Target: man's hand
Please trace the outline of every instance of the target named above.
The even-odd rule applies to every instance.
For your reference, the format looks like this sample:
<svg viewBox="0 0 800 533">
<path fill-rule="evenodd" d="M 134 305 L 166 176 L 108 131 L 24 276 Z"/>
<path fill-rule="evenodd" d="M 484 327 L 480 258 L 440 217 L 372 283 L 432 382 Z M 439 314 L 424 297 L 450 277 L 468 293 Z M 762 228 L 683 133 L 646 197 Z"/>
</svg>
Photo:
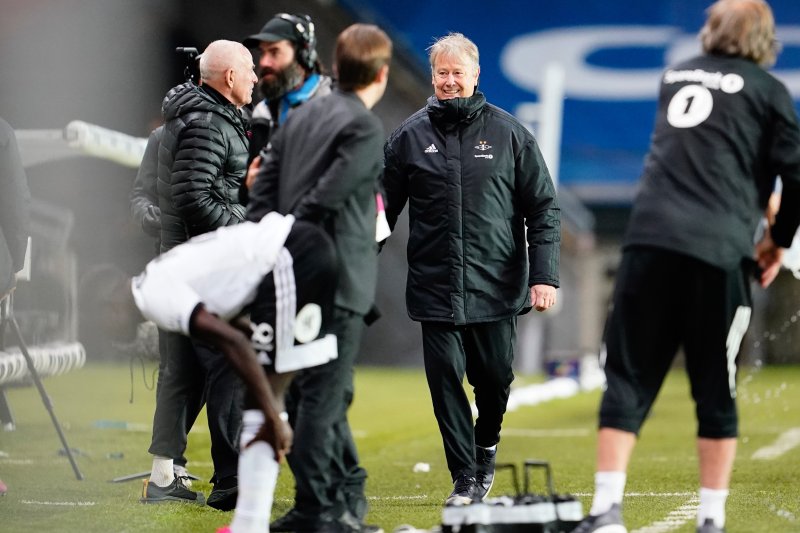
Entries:
<svg viewBox="0 0 800 533">
<path fill-rule="evenodd" d="M 252 338 L 253 331 L 252 324 L 248 317 L 243 315 L 239 315 L 229 322 L 235 328 L 243 333 L 248 339 Z"/>
<path fill-rule="evenodd" d="M 143 230 L 149 235 L 159 237 L 161 228 L 161 215 L 160 208 L 155 205 L 148 205 L 143 216 L 142 221 Z"/>
<path fill-rule="evenodd" d="M 758 281 L 763 288 L 767 288 L 774 280 L 777 276 L 780 270 L 784 249 L 776 245 L 772 239 L 768 229 L 762 238 L 757 244 L 755 248 L 755 259 L 762 272 Z"/>
<path fill-rule="evenodd" d="M 14 291 L 16 287 L 16 279 L 12 277 L 12 284 L 13 284 L 6 293 L 0 293 L 0 301 L 2 301 Z"/>
<path fill-rule="evenodd" d="M 271 417 L 265 414 L 267 418 L 253 439 L 245 446 L 249 446 L 259 440 L 264 441 L 271 445 L 275 452 L 275 458 L 278 463 L 282 462 L 286 454 L 290 451 L 293 438 L 293 433 L 288 423 L 280 419 L 280 416 Z"/>
<path fill-rule="evenodd" d="M 262 157 L 259 155 L 253 159 L 248 168 L 245 180 L 245 185 L 248 190 L 252 189 L 252 186 L 256 179 L 259 170 L 261 165 Z"/>
<path fill-rule="evenodd" d="M 540 284 L 531 286 L 531 302 L 535 309 L 540 312 L 545 311 L 555 305 L 556 301 L 556 288 L 549 285 Z"/>
</svg>

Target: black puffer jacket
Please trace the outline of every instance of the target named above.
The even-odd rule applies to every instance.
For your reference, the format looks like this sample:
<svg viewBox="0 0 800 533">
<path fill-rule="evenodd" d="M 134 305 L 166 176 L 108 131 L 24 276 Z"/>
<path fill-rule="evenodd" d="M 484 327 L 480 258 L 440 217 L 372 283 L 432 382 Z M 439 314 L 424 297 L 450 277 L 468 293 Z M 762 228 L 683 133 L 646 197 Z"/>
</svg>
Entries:
<svg viewBox="0 0 800 533">
<path fill-rule="evenodd" d="M 239 111 L 219 93 L 207 86 L 198 87 L 190 82 L 174 87 L 167 95 L 163 105 L 165 124 L 159 149 L 158 184 L 159 205 L 161 210 L 161 248 L 163 252 L 195 236 L 221 227 L 238 223 L 244 219 L 245 206 L 239 203 L 239 188 L 247 171 L 248 141 L 244 122 Z"/>
<path fill-rule="evenodd" d="M 406 295 L 409 316 L 415 320 L 466 324 L 501 320 L 531 309 L 529 286 L 536 284 L 558 286 L 560 215 L 552 182 L 535 140 L 528 130 L 506 112 L 486 102 L 482 93 L 477 92 L 471 97 L 440 101 L 434 96 L 429 98 L 427 106 L 410 117 L 389 138 L 385 147 L 384 185 L 387 197 L 386 215 L 392 228 L 407 200 L 409 204 L 410 231 L 407 251 L 409 267 Z"/>
</svg>

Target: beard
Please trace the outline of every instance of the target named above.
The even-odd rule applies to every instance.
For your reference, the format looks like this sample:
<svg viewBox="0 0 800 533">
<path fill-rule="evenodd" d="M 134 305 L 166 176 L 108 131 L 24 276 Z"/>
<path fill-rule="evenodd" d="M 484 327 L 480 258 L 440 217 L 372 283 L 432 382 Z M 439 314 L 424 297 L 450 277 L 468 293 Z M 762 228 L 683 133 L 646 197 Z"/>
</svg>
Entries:
<svg viewBox="0 0 800 533">
<path fill-rule="evenodd" d="M 272 69 L 260 69 L 259 74 L 258 91 L 262 97 L 270 101 L 280 98 L 301 84 L 305 78 L 305 71 L 296 60 L 284 68 L 276 71 Z M 269 78 L 264 78 L 268 74 L 274 74 Z"/>
</svg>

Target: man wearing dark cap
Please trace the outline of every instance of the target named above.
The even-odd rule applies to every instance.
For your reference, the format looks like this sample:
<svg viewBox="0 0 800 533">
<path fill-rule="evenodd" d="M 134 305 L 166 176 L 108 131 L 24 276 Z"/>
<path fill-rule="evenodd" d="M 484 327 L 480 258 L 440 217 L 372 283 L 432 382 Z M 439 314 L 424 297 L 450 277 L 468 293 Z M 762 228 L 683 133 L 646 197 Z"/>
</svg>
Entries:
<svg viewBox="0 0 800 533">
<path fill-rule="evenodd" d="M 276 128 L 283 124 L 293 109 L 312 98 L 330 94 L 332 82 L 330 77 L 321 74 L 321 69 L 316 49 L 316 37 L 314 24 L 308 15 L 279 13 L 269 20 L 259 32 L 244 39 L 243 44 L 249 48 L 256 49 L 258 82 L 257 88 L 263 98 L 253 109 L 250 126 L 252 134 L 249 150 L 251 164 L 245 187 L 250 189 L 260 162 L 259 153 L 268 143 Z"/>
</svg>

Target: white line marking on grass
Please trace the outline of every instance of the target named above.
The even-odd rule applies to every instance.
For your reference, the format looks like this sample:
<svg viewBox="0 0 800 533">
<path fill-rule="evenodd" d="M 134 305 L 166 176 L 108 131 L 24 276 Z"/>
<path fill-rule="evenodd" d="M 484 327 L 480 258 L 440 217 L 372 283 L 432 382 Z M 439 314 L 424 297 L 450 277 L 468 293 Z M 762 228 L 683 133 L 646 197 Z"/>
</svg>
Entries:
<svg viewBox="0 0 800 533">
<path fill-rule="evenodd" d="M 586 437 L 594 434 L 594 430 L 584 428 L 546 429 L 528 429 L 502 428 L 501 435 L 508 437 Z"/>
<path fill-rule="evenodd" d="M 213 468 L 213 462 L 207 461 L 192 461 L 190 465 L 189 470 L 192 470 L 192 467 L 211 468 Z"/>
<path fill-rule="evenodd" d="M 368 500 L 387 501 L 400 501 L 423 500 L 428 499 L 428 495 L 422 494 L 424 495 L 398 496 L 370 496 L 367 498 Z"/>
<path fill-rule="evenodd" d="M 758 460 L 769 460 L 774 459 L 782 455 L 788 451 L 800 445 L 800 428 L 793 428 L 786 431 L 779 436 L 773 444 L 759 449 L 751 455 L 751 459 Z"/>
<path fill-rule="evenodd" d="M 96 505 L 96 502 L 91 501 L 85 502 L 63 502 L 45 501 L 25 500 L 21 500 L 21 503 L 29 505 L 59 506 L 87 507 Z"/>
<path fill-rule="evenodd" d="M 797 517 L 789 511 L 782 509 L 777 508 L 775 505 L 770 503 L 768 508 L 773 512 L 779 517 L 791 522 L 797 521 Z"/>
<path fill-rule="evenodd" d="M 376 501 L 414 501 L 425 500 L 430 497 L 426 494 L 421 495 L 397 496 L 368 496 L 366 499 Z M 294 499 L 290 498 L 279 498 L 274 500 L 277 502 L 284 503 L 294 503 Z"/>
<path fill-rule="evenodd" d="M 666 493 L 644 492 L 630 492 L 624 494 L 624 497 L 693 497 L 697 494 L 693 492 L 680 492 Z M 572 495 L 580 497 L 586 497 L 593 496 L 593 493 L 571 493 Z"/>
<path fill-rule="evenodd" d="M 671 512 L 662 520 L 657 521 L 645 527 L 631 531 L 630 533 L 664 533 L 675 530 L 679 528 L 696 517 L 697 510 L 699 503 L 699 499 L 695 496 L 685 504 Z"/>
</svg>

